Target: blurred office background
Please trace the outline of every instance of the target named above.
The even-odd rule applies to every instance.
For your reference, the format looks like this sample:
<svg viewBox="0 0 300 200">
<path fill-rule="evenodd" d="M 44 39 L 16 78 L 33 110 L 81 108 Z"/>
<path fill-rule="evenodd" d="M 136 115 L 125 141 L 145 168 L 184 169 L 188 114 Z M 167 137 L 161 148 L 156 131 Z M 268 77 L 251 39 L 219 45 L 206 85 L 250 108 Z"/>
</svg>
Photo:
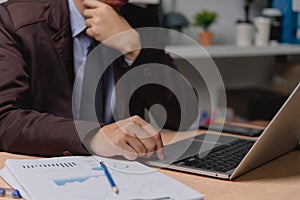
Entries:
<svg viewBox="0 0 300 200">
<path fill-rule="evenodd" d="M 218 20 L 210 27 L 210 31 L 214 34 L 212 45 L 205 47 L 207 51 L 213 59 L 221 73 L 226 88 L 227 96 L 227 107 L 231 108 L 236 115 L 238 120 L 270 120 L 280 107 L 294 87 L 300 80 L 300 13 L 300 0 L 256 0 L 250 1 L 249 18 L 252 23 L 255 17 L 261 16 L 265 17 L 269 17 L 264 10 L 267 8 L 275 9 L 280 12 L 281 16 L 279 19 L 281 31 L 280 39 L 273 41 L 270 40 L 268 44 L 263 46 L 256 46 L 254 42 L 250 45 L 242 47 L 237 45 L 237 22 L 245 20 L 245 12 L 244 8 L 247 0 L 165 0 L 131 0 L 138 12 L 133 12 L 132 7 L 125 7 L 122 12 L 126 15 L 126 12 L 133 19 L 140 19 L 151 26 L 166 26 L 165 21 L 167 15 L 173 12 L 182 14 L 189 22 L 188 26 L 180 30 L 198 42 L 198 33 L 202 29 L 192 25 L 193 19 L 195 13 L 204 9 L 210 11 L 215 11 L 218 15 Z M 192 54 L 193 47 L 181 40 L 174 43 L 169 40 L 166 49 L 176 49 L 181 48 L 185 49 L 185 56 L 202 64 L 203 60 L 200 56 Z M 203 86 L 193 75 L 193 70 L 181 59 L 174 57 L 184 74 L 194 83 L 197 90 L 200 94 Z M 133 15 L 144 14 L 144 19 Z"/>
</svg>

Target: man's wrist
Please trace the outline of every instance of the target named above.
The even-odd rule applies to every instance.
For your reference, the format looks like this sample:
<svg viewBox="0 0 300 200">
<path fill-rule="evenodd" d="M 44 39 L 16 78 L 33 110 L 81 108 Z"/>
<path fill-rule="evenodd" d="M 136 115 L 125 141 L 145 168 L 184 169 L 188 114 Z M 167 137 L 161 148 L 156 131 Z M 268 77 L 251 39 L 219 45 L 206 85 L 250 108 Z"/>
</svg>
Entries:
<svg viewBox="0 0 300 200">
<path fill-rule="evenodd" d="M 125 60 L 128 64 L 128 60 L 129 62 L 134 62 L 140 53 L 141 50 L 140 49 L 136 49 L 136 50 L 129 52 L 125 54 L 124 55 L 125 59 L 128 59 L 126 60 Z"/>
<path fill-rule="evenodd" d="M 91 141 L 92 139 L 95 135 L 101 128 L 102 127 L 98 127 L 94 129 L 90 131 L 89 131 L 83 140 L 83 145 L 88 152 L 92 154 L 96 154 L 91 150 L 90 145 L 91 147 Z"/>
</svg>

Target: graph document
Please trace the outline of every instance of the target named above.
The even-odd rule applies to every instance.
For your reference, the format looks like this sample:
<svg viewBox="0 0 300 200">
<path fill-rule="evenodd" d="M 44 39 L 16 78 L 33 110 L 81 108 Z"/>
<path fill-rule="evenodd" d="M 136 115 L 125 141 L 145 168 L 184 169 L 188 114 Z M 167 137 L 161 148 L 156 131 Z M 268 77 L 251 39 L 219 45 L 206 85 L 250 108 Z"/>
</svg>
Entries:
<svg viewBox="0 0 300 200">
<path fill-rule="evenodd" d="M 31 160 L 7 160 L 4 168 L 1 172 L 1 176 L 12 186 L 20 190 L 22 195 L 25 199 L 36 200 L 51 200 L 55 199 L 62 200 L 68 199 L 77 200 L 97 200 L 102 199 L 115 200 L 123 199 L 128 200 L 169 199 L 204 199 L 203 195 L 195 191 L 183 184 L 144 165 L 134 161 L 117 160 L 93 156 L 79 156 L 75 157 L 70 157 L 50 158 Z M 101 161 L 105 162 L 115 182 L 119 189 L 119 194 L 114 193 L 102 168 L 99 163 Z"/>
</svg>

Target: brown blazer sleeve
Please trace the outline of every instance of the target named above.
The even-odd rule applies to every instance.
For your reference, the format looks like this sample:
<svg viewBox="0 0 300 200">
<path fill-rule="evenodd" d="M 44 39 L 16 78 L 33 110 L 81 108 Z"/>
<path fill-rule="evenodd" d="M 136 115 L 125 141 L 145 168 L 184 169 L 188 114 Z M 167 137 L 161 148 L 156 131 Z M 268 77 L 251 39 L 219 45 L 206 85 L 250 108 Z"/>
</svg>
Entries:
<svg viewBox="0 0 300 200">
<path fill-rule="evenodd" d="M 63 151 L 69 151 L 75 154 L 87 154 L 86 150 L 83 148 L 75 128 L 73 120 L 60 117 L 47 113 L 43 113 L 33 110 L 30 106 L 29 75 L 27 71 L 28 66 L 24 61 L 22 56 L 18 49 L 18 45 L 13 39 L 5 30 L 1 24 L 0 26 L 0 111 L 0 150 L 9 152 L 30 154 L 48 156 L 54 156 L 63 155 Z"/>
<path fill-rule="evenodd" d="M 0 23 L 0 150 L 9 152 L 47 156 L 55 156 L 64 155 L 63 151 L 69 151 L 74 154 L 88 154 L 83 146 L 78 136 L 72 119 L 55 115 L 48 112 L 38 111 L 32 107 L 36 103 L 31 95 L 39 95 L 31 90 L 35 80 L 30 78 L 33 72 L 24 57 L 30 55 L 24 55 L 24 48 L 21 42 L 12 34 L 4 24 L 3 20 L 9 20 L 2 17 Z M 5 14 L 1 13 L 2 16 Z"/>
</svg>

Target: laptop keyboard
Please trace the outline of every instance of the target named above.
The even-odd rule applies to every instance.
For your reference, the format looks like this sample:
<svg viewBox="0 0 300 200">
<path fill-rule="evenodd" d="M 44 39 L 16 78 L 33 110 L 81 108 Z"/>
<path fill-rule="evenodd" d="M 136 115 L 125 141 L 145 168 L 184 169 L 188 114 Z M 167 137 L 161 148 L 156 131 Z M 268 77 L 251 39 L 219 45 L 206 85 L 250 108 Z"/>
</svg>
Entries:
<svg viewBox="0 0 300 200">
<path fill-rule="evenodd" d="M 176 161 L 172 163 L 173 165 L 182 166 L 206 170 L 217 171 L 222 172 L 226 172 L 237 167 L 244 157 L 248 152 L 255 142 L 256 141 L 245 140 L 241 139 L 237 139 L 225 145 L 223 145 L 214 148 L 204 157 L 198 154 L 193 155 L 189 157 Z"/>
</svg>

